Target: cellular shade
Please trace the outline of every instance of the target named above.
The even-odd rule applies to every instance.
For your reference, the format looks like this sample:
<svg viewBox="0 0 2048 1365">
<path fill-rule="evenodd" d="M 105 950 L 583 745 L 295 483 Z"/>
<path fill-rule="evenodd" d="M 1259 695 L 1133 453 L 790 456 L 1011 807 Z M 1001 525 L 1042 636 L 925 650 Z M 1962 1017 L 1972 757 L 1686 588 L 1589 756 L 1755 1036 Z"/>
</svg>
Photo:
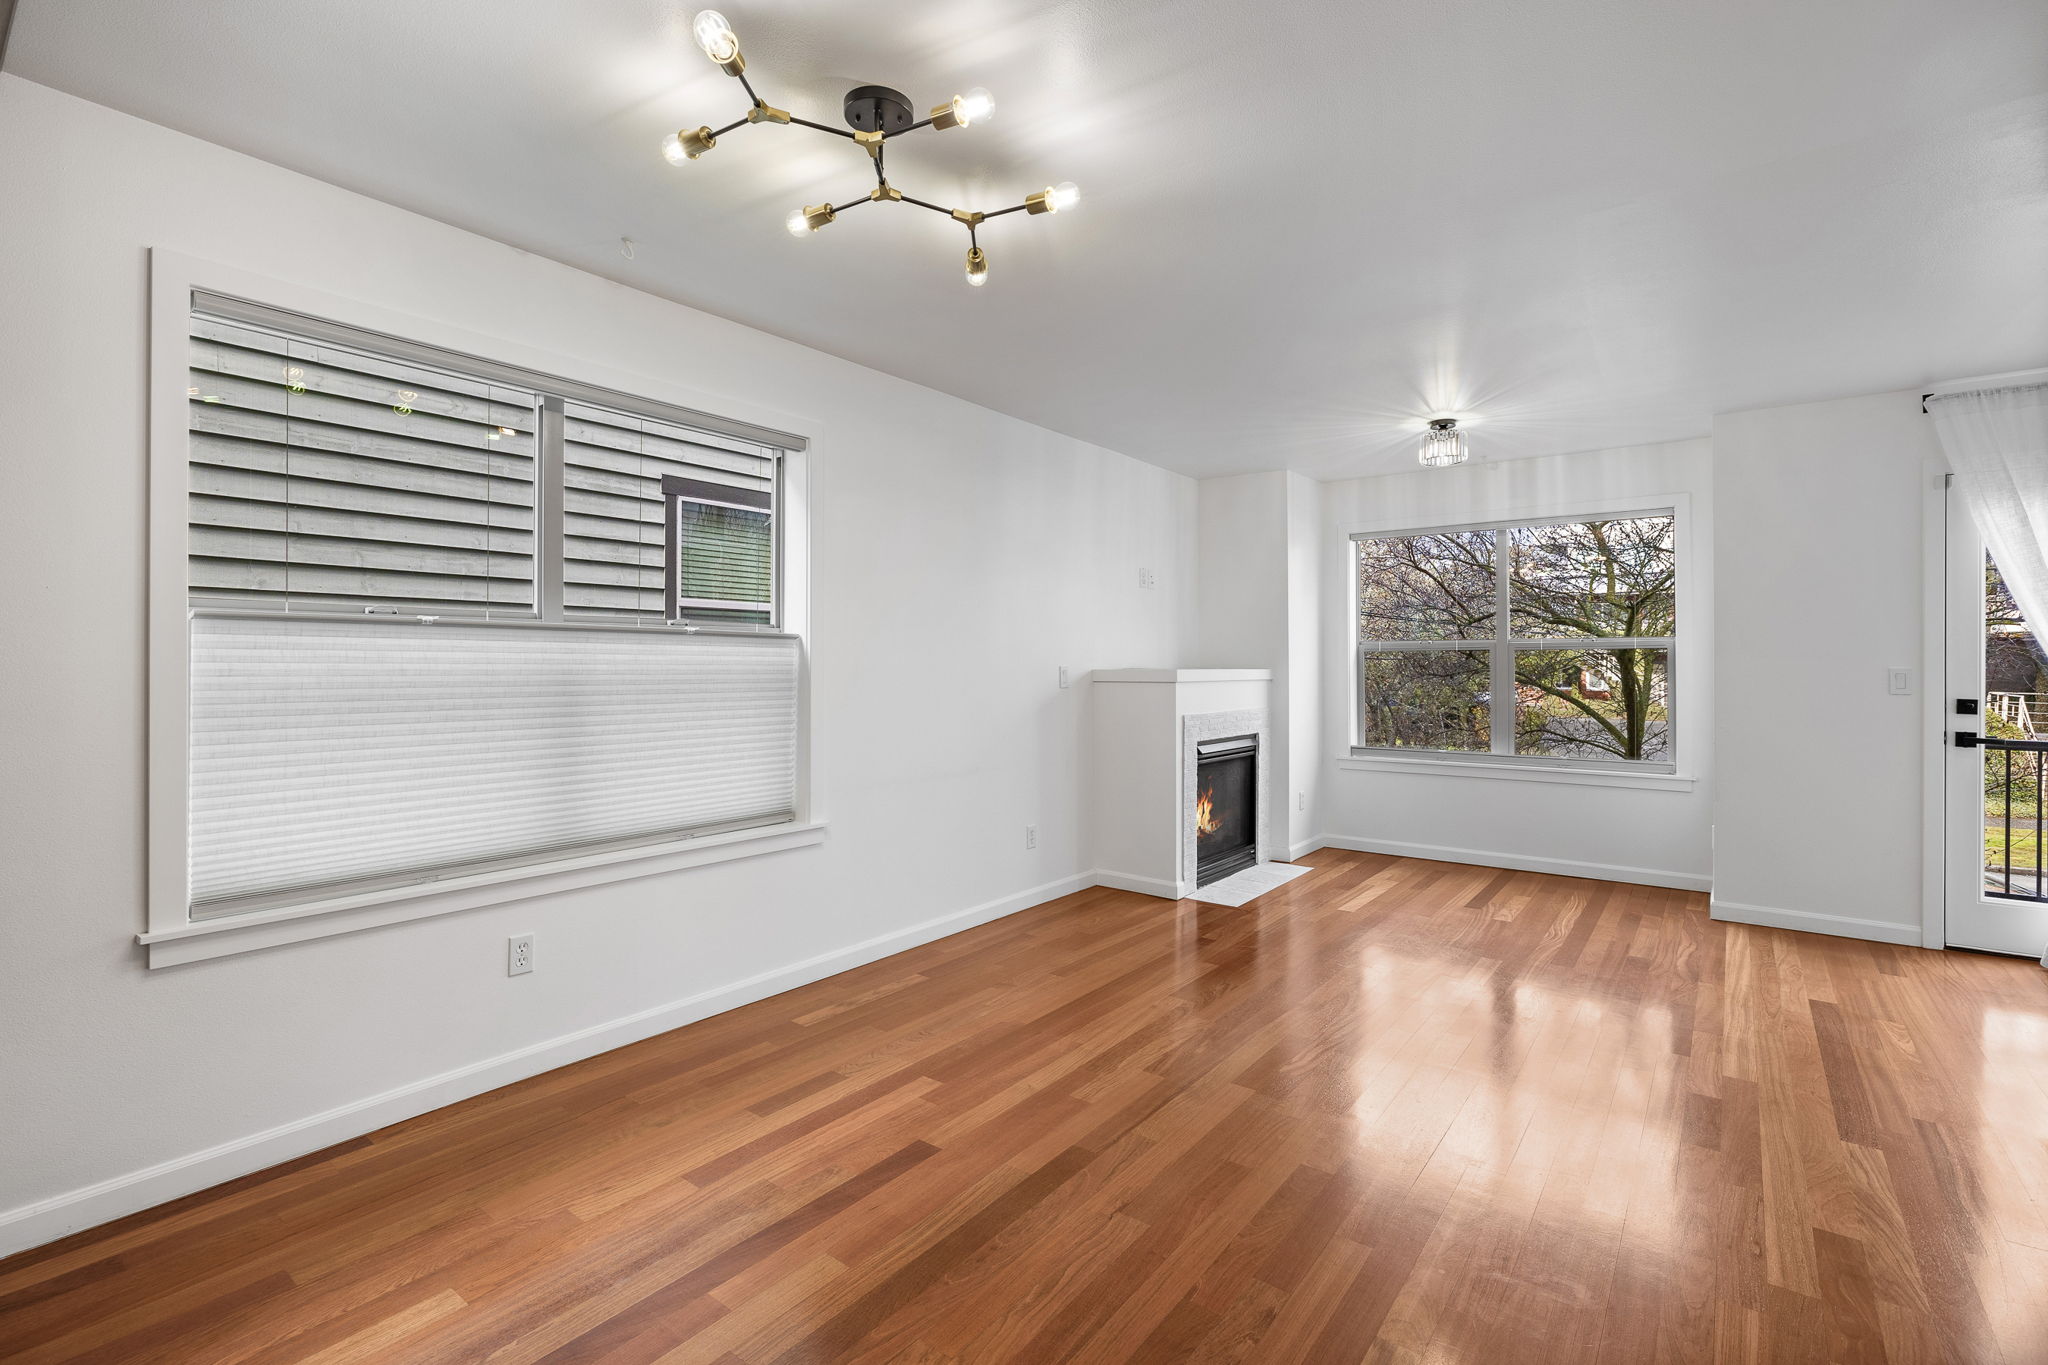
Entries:
<svg viewBox="0 0 2048 1365">
<path fill-rule="evenodd" d="M 365 887 L 445 876 L 533 855 L 793 819 L 798 735 L 798 642 L 791 637 L 392 619 L 323 619 L 201 614 L 192 620 L 190 844 L 193 914 L 206 917 L 318 896 L 320 889 Z"/>
</svg>

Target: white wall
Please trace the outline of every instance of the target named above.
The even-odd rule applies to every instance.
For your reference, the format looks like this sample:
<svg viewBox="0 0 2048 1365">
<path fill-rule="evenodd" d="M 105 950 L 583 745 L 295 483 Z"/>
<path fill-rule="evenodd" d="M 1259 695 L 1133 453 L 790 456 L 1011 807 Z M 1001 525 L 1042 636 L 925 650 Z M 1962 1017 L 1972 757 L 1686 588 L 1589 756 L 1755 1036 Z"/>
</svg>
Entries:
<svg viewBox="0 0 2048 1365">
<path fill-rule="evenodd" d="M 1715 478 L 1708 441 L 1687 442 L 1406 473 L 1324 484 L 1322 529 L 1317 542 L 1324 585 L 1321 836 L 1335 845 L 1490 865 L 1706 889 L 1711 879 L 1710 814 L 1715 777 L 1710 738 L 1715 708 L 1710 660 L 1713 650 Z M 1690 789 L 1644 789 L 1344 766 L 1352 737 L 1353 596 L 1349 588 L 1351 532 L 1565 514 L 1618 500 L 1654 502 L 1680 494 L 1690 510 L 1690 535 L 1681 543 L 1676 742 L 1679 772 L 1694 781 Z"/>
<path fill-rule="evenodd" d="M 1306 849 L 1316 829 L 1321 750 L 1323 560 L 1317 548 L 1321 525 L 1322 484 L 1295 472 L 1267 472 L 1205 479 L 1199 485 L 1196 667 L 1264 667 L 1273 670 L 1271 713 L 1275 754 L 1268 756 L 1272 808 L 1266 812 L 1269 841 L 1276 850 Z"/>
<path fill-rule="evenodd" d="M 1197 583 L 1198 622 L 1193 667 L 1266 668 L 1273 672 L 1268 704 L 1273 750 L 1268 756 L 1268 799 L 1279 807 L 1261 812 L 1270 848 L 1284 849 L 1291 843 L 1288 816 L 1298 773 L 1293 766 L 1288 699 L 1289 649 L 1287 510 L 1290 475 L 1278 471 L 1204 479 L 1198 485 Z"/>
<path fill-rule="evenodd" d="M 1921 941 L 1923 697 L 1888 695 L 1885 669 L 1923 663 L 1923 514 L 1939 445 L 1915 391 L 1722 415 L 1714 423 L 1719 552 L 1719 617 L 1715 915 L 1719 917 L 1910 943 Z"/>
<path fill-rule="evenodd" d="M 1058 691 L 1055 670 L 1181 664 L 1191 649 L 1195 488 L 1190 480 L 24 82 L 0 75 L 0 385 L 7 495 L 0 503 L 7 642 L 0 659 L 0 1021 L 0 1252 L 209 1183 L 615 1040 L 614 1020 L 643 1033 L 851 962 L 804 962 L 858 944 L 870 956 L 974 919 L 1072 888 L 1090 866 L 1078 804 L 1087 686 Z M 825 845 L 152 973 L 132 937 L 142 928 L 146 249 L 160 246 L 555 354 L 572 378 L 579 363 L 643 374 L 648 394 L 717 409 L 721 398 L 807 416 L 825 432 L 813 459 L 815 724 Z M 537 972 L 508 980 L 502 943 L 510 932 L 537 933 Z M 992 324 L 996 292 L 958 291 L 961 331 Z"/>
<path fill-rule="evenodd" d="M 1284 691 L 1292 794 L 1289 799 L 1289 848 L 1306 851 L 1321 826 L 1325 722 L 1323 702 L 1325 693 L 1322 637 L 1326 598 L 1343 586 L 1329 580 L 1322 551 L 1323 485 L 1302 475 L 1287 474 L 1286 500 L 1288 649 Z"/>
</svg>

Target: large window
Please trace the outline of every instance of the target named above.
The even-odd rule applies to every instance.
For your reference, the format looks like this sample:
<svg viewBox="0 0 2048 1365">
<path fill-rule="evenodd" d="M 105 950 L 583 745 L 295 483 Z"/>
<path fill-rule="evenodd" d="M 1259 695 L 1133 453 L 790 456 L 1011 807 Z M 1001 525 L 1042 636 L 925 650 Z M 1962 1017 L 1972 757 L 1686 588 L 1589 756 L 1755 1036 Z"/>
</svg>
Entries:
<svg viewBox="0 0 2048 1365">
<path fill-rule="evenodd" d="M 1568 519 L 1354 536 L 1357 578 L 1357 750 L 1503 759 L 1539 764 L 1622 764 L 1652 772 L 1673 767 L 1673 660 L 1677 637 L 1674 514 L 1647 511 L 1594 520 Z"/>
<path fill-rule="evenodd" d="M 190 318 L 188 540 L 190 670 L 186 861 L 189 916 L 195 921 L 318 902 L 583 854 L 794 821 L 798 804 L 800 640 L 782 628 L 783 469 L 799 438 L 234 300 L 200 295 Z"/>
</svg>

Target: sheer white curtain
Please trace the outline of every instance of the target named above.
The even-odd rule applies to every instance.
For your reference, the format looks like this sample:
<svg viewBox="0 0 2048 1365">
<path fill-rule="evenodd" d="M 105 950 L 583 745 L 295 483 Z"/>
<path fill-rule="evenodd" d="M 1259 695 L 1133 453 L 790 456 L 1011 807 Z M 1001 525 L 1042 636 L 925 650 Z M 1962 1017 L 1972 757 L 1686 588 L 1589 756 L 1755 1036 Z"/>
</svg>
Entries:
<svg viewBox="0 0 2048 1365">
<path fill-rule="evenodd" d="M 2006 386 L 1973 388 L 1930 396 L 1927 404 L 1955 478 L 1955 490 L 1964 500 L 2027 623 L 2038 633 L 2048 634 L 2048 373 Z"/>
</svg>

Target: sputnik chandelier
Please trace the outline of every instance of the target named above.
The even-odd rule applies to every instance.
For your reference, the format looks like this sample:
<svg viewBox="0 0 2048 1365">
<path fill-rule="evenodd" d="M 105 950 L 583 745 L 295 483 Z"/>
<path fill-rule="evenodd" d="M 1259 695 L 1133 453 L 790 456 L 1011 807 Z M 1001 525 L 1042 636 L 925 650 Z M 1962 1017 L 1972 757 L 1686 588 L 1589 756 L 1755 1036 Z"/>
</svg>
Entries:
<svg viewBox="0 0 2048 1365">
<path fill-rule="evenodd" d="M 987 220 L 1020 211 L 1034 216 L 1070 209 L 1078 202 L 1078 188 L 1069 181 L 1026 196 L 1022 203 L 987 212 L 948 208 L 904 194 L 889 182 L 884 164 L 887 140 L 927 127 L 937 130 L 968 127 L 991 118 L 995 102 L 985 89 L 973 89 L 931 109 L 927 118 L 916 119 L 908 96 L 878 84 L 855 87 L 844 96 L 843 114 L 852 131 L 806 120 L 764 102 L 745 76 L 746 62 L 733 29 L 720 13 L 708 9 L 696 15 L 693 26 L 695 40 L 708 57 L 743 86 L 752 104 L 743 117 L 717 130 L 707 125 L 672 133 L 663 143 L 663 155 L 672 165 L 681 166 L 717 146 L 717 139 L 747 124 L 791 124 L 854 140 L 870 156 L 877 183 L 866 195 L 835 205 L 829 201 L 791 211 L 785 224 L 792 237 L 807 238 L 853 207 L 872 202 L 901 202 L 943 214 L 964 226 L 970 236 L 964 275 L 971 286 L 985 285 L 989 260 L 978 244 L 978 230 Z"/>
</svg>

